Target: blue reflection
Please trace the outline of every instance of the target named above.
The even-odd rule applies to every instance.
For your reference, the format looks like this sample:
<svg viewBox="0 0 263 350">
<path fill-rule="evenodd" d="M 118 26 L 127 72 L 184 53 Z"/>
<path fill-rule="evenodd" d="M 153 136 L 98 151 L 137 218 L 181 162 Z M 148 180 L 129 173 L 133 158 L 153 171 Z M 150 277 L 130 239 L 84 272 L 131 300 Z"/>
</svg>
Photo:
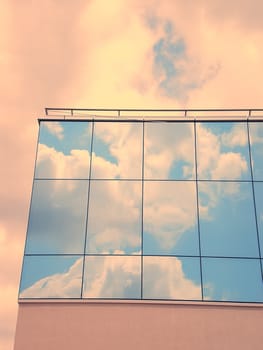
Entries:
<svg viewBox="0 0 263 350">
<path fill-rule="evenodd" d="M 68 180 L 35 180 L 34 185 L 31 206 L 26 245 L 26 254 L 53 253 L 58 253 L 81 254 L 84 252 L 84 243 L 85 231 L 88 185 L 88 181 Z"/>
<path fill-rule="evenodd" d="M 83 262 L 83 258 L 78 256 L 25 256 L 24 259 L 22 275 L 20 287 L 20 298 L 80 298 L 81 284 L 81 277 Z"/>
<path fill-rule="evenodd" d="M 199 255 L 199 246 L 197 222 L 196 195 L 195 182 L 186 182 L 182 181 L 178 182 L 164 181 L 159 182 L 155 181 L 148 181 L 144 183 L 144 198 L 143 253 L 149 255 L 155 254 L 160 255 Z"/>
<path fill-rule="evenodd" d="M 238 179 L 247 180 L 251 179 L 250 159 L 249 154 L 248 141 L 247 124 L 240 122 L 202 122 L 197 124 L 197 154 L 198 178 L 204 180 L 208 179 L 219 180 L 234 180 Z"/>
<path fill-rule="evenodd" d="M 256 203 L 257 222 L 258 224 L 259 237 L 260 245 L 261 257 L 263 257 L 263 182 L 254 182 L 255 199 Z"/>
<path fill-rule="evenodd" d="M 91 124 L 88 122 L 67 122 L 50 121 L 46 122 L 41 122 L 37 157 L 35 177 L 38 178 L 89 178 L 91 136 Z"/>
<path fill-rule="evenodd" d="M 182 255 L 195 256 L 199 255 L 198 240 L 197 225 L 195 228 L 185 231 L 178 239 L 175 244 L 167 246 L 162 245 L 161 240 L 161 234 L 159 239 L 153 236 L 151 232 L 144 231 L 143 236 L 143 255 Z M 176 237 L 176 229 L 174 234 Z"/>
<path fill-rule="evenodd" d="M 84 298 L 112 298 L 133 299 L 137 299 L 141 297 L 141 258 L 133 256 L 90 256 L 85 258 L 84 295 L 83 293 Z"/>
<path fill-rule="evenodd" d="M 232 131 L 234 123 L 232 122 L 222 122 L 210 121 L 208 122 L 202 122 L 203 127 L 210 130 L 213 134 L 217 135 L 221 135 L 225 133 L 229 133 Z M 237 123 L 240 124 L 240 123 L 241 122 Z"/>
<path fill-rule="evenodd" d="M 143 258 L 143 299 L 161 299 L 194 300 L 201 300 L 201 287 L 200 266 L 200 262 L 199 258 L 192 258 L 184 257 L 186 258 L 170 257 L 159 257 L 149 256 Z"/>
<path fill-rule="evenodd" d="M 86 253 L 91 254 L 99 253 L 103 254 L 140 254 L 141 248 L 141 195 L 142 191 L 140 181 L 98 181 L 92 180 L 90 184 L 90 194 L 88 220 Z"/>
<path fill-rule="evenodd" d="M 179 160 L 177 161 L 173 161 L 173 162 L 169 171 L 168 178 L 169 179 L 193 179 L 193 175 L 195 172 L 194 168 L 194 164 L 190 165 L 189 164 L 189 163 L 183 160 Z M 192 165 L 192 170 L 191 168 Z"/>
<path fill-rule="evenodd" d="M 91 141 L 91 123 L 86 121 L 76 121 L 72 122 L 68 121 L 62 121 L 58 122 L 52 121 L 41 121 L 40 128 L 39 143 L 44 144 L 55 149 L 60 152 L 64 153 L 65 155 L 69 155 L 73 149 L 77 149 L 82 150 L 86 150 L 90 151 Z"/>
<path fill-rule="evenodd" d="M 96 136 L 96 132 L 93 139 L 93 152 L 98 156 L 104 159 L 109 162 L 117 165 L 118 163 L 118 161 L 116 157 L 112 155 L 108 144 L 106 144 L 103 140 Z"/>
<path fill-rule="evenodd" d="M 92 164 L 92 179 L 140 179 L 142 175 L 142 123 L 118 122 L 100 122 L 96 121 L 94 126 L 93 145 L 92 149 L 93 153 Z"/>
<path fill-rule="evenodd" d="M 250 134 L 251 150 L 252 161 L 253 175 L 253 179 L 256 180 L 262 181 L 263 179 L 263 161 L 262 163 L 263 155 L 263 123 L 255 122 L 250 122 L 249 125 Z"/>
<path fill-rule="evenodd" d="M 259 255 L 255 217 L 254 206 L 251 183 L 208 182 L 210 183 L 199 183 L 200 234 L 201 238 L 201 250 L 203 255 L 214 256 L 223 256 L 258 257 Z"/>
<path fill-rule="evenodd" d="M 171 123 L 163 122 L 151 123 L 145 123 L 145 137 L 144 144 L 145 148 L 144 159 L 144 179 L 195 179 L 195 163 L 194 140 L 194 123 L 189 123 L 177 122 Z"/>
<path fill-rule="evenodd" d="M 235 259 L 213 258 L 202 258 L 202 272 L 204 288 L 204 300 L 224 301 L 247 302 L 263 302 L 263 289 L 262 278 L 259 259 Z"/>
</svg>

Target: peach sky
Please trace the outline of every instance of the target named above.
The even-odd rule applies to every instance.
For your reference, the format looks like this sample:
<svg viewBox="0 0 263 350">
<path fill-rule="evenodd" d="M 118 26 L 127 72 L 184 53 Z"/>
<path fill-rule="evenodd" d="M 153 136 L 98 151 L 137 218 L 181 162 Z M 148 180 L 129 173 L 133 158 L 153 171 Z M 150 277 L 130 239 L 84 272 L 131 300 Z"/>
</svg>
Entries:
<svg viewBox="0 0 263 350">
<path fill-rule="evenodd" d="M 263 4 L 261 0 L 234 0 L 230 2 L 202 0 L 197 1 L 163 0 L 113 0 L 108 2 L 100 0 L 47 0 L 43 1 L 25 0 L 2 0 L 0 4 L 0 97 L 1 101 L 0 138 L 1 183 L 0 194 L 0 349 L 7 350 L 12 349 L 17 311 L 17 296 L 32 182 L 38 126 L 36 118 L 43 115 L 44 107 L 131 108 L 262 108 L 263 94 L 262 84 L 263 78 L 263 24 L 262 20 Z"/>
</svg>

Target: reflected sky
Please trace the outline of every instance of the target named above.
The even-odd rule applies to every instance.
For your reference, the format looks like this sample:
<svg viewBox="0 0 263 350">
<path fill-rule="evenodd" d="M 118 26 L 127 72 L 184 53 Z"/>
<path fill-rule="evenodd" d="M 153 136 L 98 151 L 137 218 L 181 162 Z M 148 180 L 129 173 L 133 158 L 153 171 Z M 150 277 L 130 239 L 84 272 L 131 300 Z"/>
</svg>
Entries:
<svg viewBox="0 0 263 350">
<path fill-rule="evenodd" d="M 197 159 L 198 179 L 207 180 L 236 180 L 240 179 L 245 180 L 251 180 L 250 162 L 249 157 L 248 140 L 247 127 L 246 123 L 238 122 L 203 122 L 201 123 L 197 123 Z"/>
<path fill-rule="evenodd" d="M 256 182 L 254 183 L 255 199 L 256 205 L 257 219 L 259 235 L 260 247 L 261 253 L 261 257 L 263 257 L 263 182 Z"/>
<path fill-rule="evenodd" d="M 35 178 L 89 178 L 91 136 L 91 123 L 87 122 L 48 122 L 42 121 L 40 126 L 38 150 L 36 164 L 36 169 Z"/>
<path fill-rule="evenodd" d="M 195 179 L 194 141 L 194 128 L 193 123 L 164 123 L 152 122 L 150 123 L 145 123 L 145 138 L 144 143 L 145 147 L 144 156 L 144 179 Z"/>
<path fill-rule="evenodd" d="M 143 254 L 170 254 L 199 255 L 198 234 L 197 226 L 196 191 L 195 182 L 186 182 L 182 181 L 178 182 L 164 181 L 148 181 L 144 183 L 144 213 Z"/>
<path fill-rule="evenodd" d="M 213 258 L 202 258 L 202 272 L 204 287 L 204 300 L 227 301 L 254 302 L 263 302 L 263 285 L 259 259 L 235 259 Z"/>
<path fill-rule="evenodd" d="M 83 254 L 84 250 L 84 244 L 86 217 L 88 186 L 88 182 L 79 180 L 35 180 L 34 185 L 27 236 L 26 249 L 26 254 L 47 253 L 58 253 Z"/>
<path fill-rule="evenodd" d="M 142 176 L 142 123 L 134 123 L 124 122 L 120 123 L 112 122 L 95 122 L 94 125 L 92 164 L 92 178 L 105 179 L 119 178 L 124 179 L 140 179 Z"/>
<path fill-rule="evenodd" d="M 25 256 L 24 258 L 22 279 L 21 281 L 19 298 L 80 298 L 82 277 L 83 258 L 75 256 Z"/>
<path fill-rule="evenodd" d="M 259 255 L 255 217 L 254 206 L 251 183 L 213 182 L 201 182 L 199 185 L 200 221 L 201 249 L 202 255 L 217 256 L 231 256 L 258 257 Z"/>
<path fill-rule="evenodd" d="M 250 136 L 252 161 L 253 175 L 254 180 L 258 180 L 262 181 L 263 179 L 263 161 L 262 163 L 263 155 L 263 124 L 258 122 L 250 122 L 249 125 Z"/>
<path fill-rule="evenodd" d="M 137 181 L 97 181 L 93 180 L 90 185 L 90 198 L 89 203 L 88 226 L 87 244 L 86 253 L 139 254 L 141 249 L 141 197 L 142 195 L 141 182 Z"/>
<path fill-rule="evenodd" d="M 200 300 L 201 298 L 200 261 L 199 258 L 188 258 L 166 257 L 143 257 L 143 299 L 169 299 Z"/>
<path fill-rule="evenodd" d="M 85 266 L 84 285 L 83 298 L 117 298 L 132 299 L 141 298 L 141 258 L 134 256 L 90 256 L 85 258 Z"/>
<path fill-rule="evenodd" d="M 196 122 L 196 148 L 198 174 L 196 183 L 195 136 L 193 122 L 160 122 L 52 121 L 41 121 L 35 174 L 20 293 L 20 298 L 81 298 L 81 280 L 83 276 L 83 298 L 160 299 L 201 300 L 200 247 L 202 256 L 204 300 L 249 301 L 262 301 L 262 284 L 260 269 L 257 224 L 258 223 L 261 256 L 263 251 L 263 184 L 258 181 L 263 179 L 263 128 L 260 123 L 249 122 L 254 180 L 255 204 L 252 189 L 247 127 L 247 122 Z M 82 276 L 83 258 L 85 275 Z"/>
</svg>

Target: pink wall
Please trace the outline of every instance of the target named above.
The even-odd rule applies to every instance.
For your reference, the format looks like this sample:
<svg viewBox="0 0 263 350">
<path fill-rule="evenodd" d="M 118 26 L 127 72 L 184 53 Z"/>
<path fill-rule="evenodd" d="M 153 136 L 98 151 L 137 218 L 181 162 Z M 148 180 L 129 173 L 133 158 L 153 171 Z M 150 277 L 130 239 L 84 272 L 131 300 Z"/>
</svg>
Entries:
<svg viewBox="0 0 263 350">
<path fill-rule="evenodd" d="M 227 350 L 231 349 L 246 350 L 251 349 L 255 350 L 263 348 L 263 307 L 257 306 L 235 305 L 237 306 L 209 304 L 167 304 L 145 303 L 96 303 L 35 302 L 31 303 L 21 303 L 19 309 L 15 345 L 15 350 L 50 350 L 87 349 L 98 350 L 102 349 L 127 350 L 161 350 L 214 349 Z"/>
</svg>

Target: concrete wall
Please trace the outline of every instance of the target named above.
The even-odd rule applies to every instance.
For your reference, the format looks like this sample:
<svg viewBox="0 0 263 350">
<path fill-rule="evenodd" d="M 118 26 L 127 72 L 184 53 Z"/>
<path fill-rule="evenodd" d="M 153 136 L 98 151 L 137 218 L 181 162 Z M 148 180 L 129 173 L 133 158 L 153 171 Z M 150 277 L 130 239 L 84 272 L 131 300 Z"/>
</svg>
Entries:
<svg viewBox="0 0 263 350">
<path fill-rule="evenodd" d="M 91 349 L 98 350 L 102 349 L 127 350 L 161 350 L 215 349 L 226 350 L 232 349 L 245 350 L 251 349 L 255 350 L 263 348 L 263 308 L 259 306 L 202 304 L 167 304 L 145 303 L 82 303 L 35 302 L 31 303 L 20 303 L 19 308 L 15 345 L 15 350 L 46 350 Z"/>
</svg>

